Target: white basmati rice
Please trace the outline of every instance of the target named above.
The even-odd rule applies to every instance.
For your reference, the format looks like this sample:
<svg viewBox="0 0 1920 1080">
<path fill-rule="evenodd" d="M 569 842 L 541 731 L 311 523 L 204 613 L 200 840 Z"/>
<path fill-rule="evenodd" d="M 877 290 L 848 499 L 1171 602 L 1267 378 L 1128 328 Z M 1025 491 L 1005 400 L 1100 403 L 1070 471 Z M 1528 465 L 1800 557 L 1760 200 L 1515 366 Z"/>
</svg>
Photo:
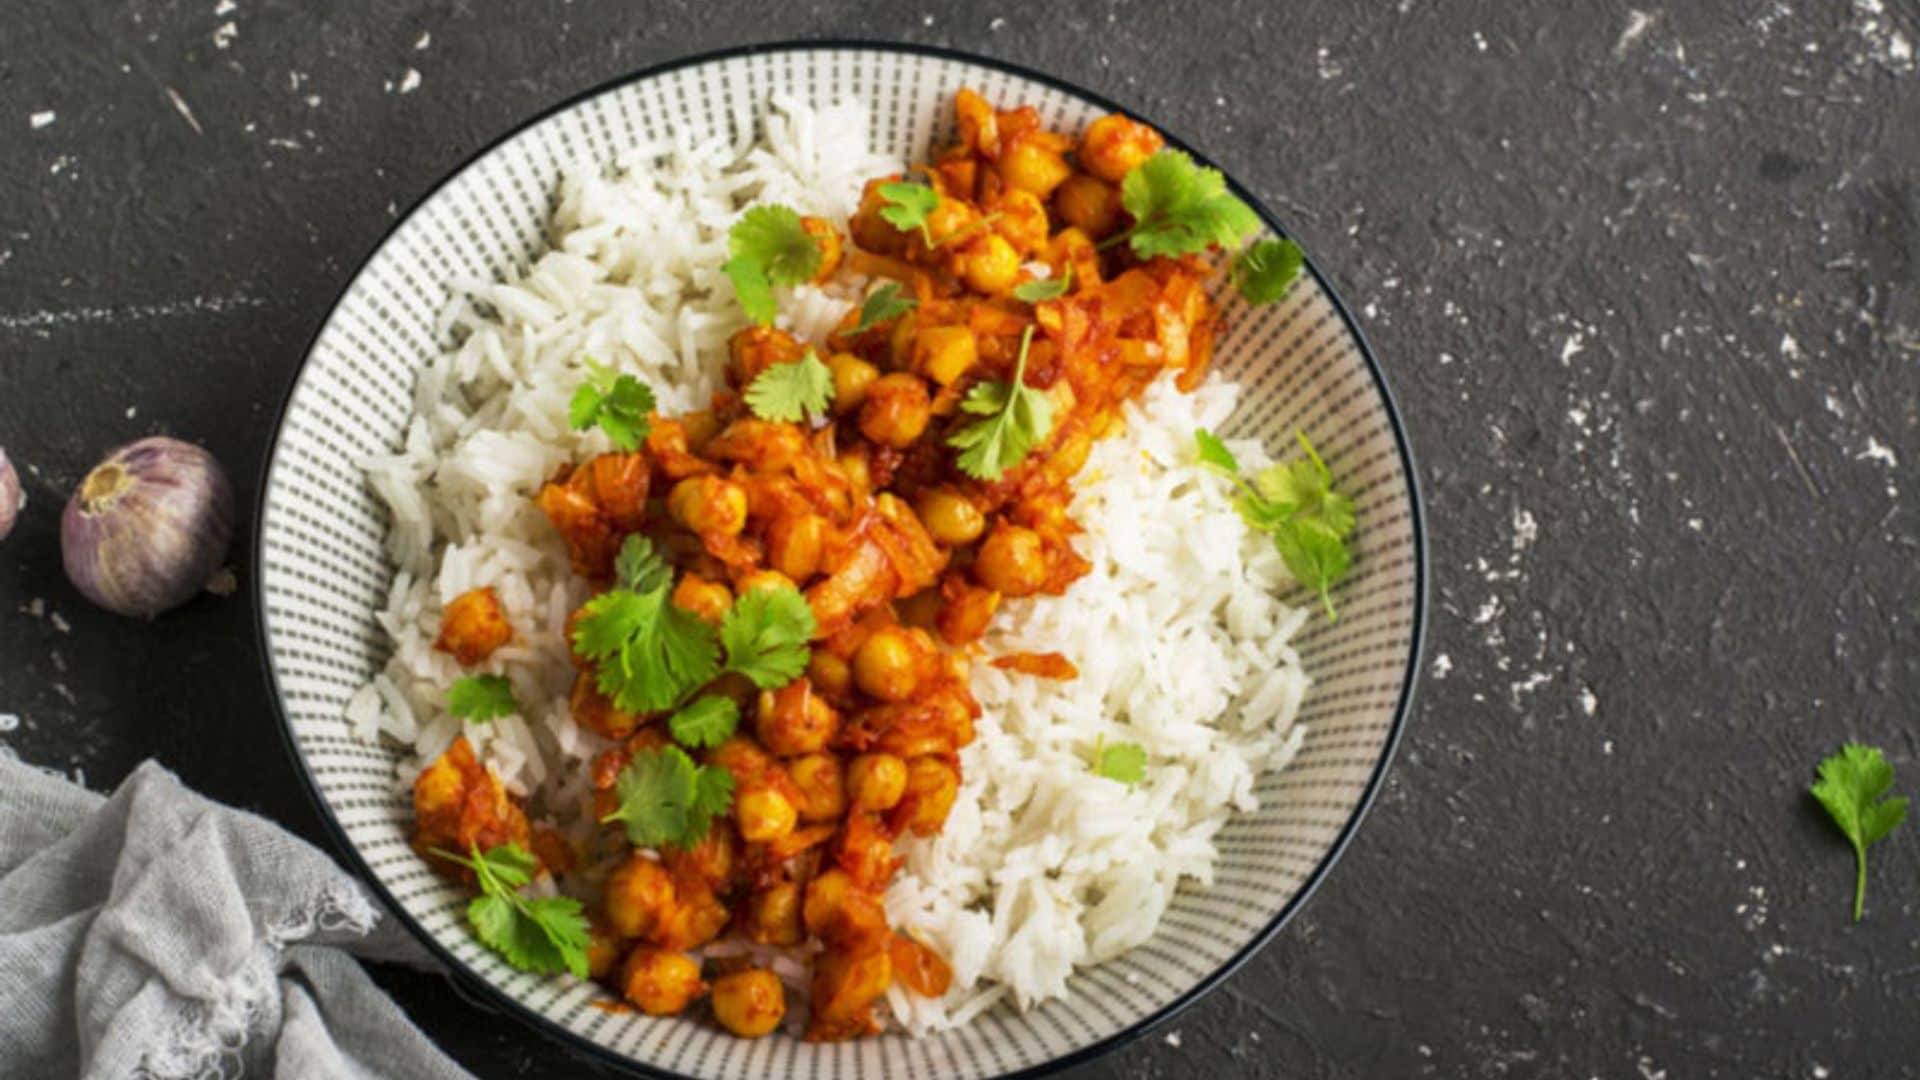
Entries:
<svg viewBox="0 0 1920 1080">
<path fill-rule="evenodd" d="M 1274 598 L 1288 580 L 1277 556 L 1233 513 L 1221 481 L 1192 467 L 1191 431 L 1225 422 L 1239 389 L 1216 377 L 1190 396 L 1159 383 L 1129 410 L 1125 430 L 1092 451 L 1074 509 L 1093 570 L 1064 596 L 1006 603 L 990 631 L 987 651 L 1061 651 L 1080 668 L 1078 679 L 1056 682 L 975 665 L 974 689 L 986 713 L 963 757 L 966 779 L 943 834 L 902 843 L 906 862 L 886 900 L 891 919 L 947 956 L 956 977 L 941 1001 L 890 991 L 894 1016 L 911 1032 L 964 1023 L 1005 999 L 1023 1008 L 1064 992 L 1073 968 L 1111 958 L 1148 939 L 1183 880 L 1211 881 L 1215 834 L 1234 811 L 1252 809 L 1257 775 L 1287 764 L 1304 733 L 1292 721 L 1308 682 L 1288 640 L 1307 615 Z M 747 204 L 765 199 L 843 222 L 866 179 L 902 166 L 869 150 L 867 109 L 849 101 L 819 110 L 776 96 L 757 145 L 684 135 L 625 152 L 611 176 L 590 165 L 564 175 L 546 252 L 515 280 L 461 282 L 439 325 L 452 344 L 418 376 L 413 417 L 401 451 L 365 462 L 369 485 L 392 511 L 388 548 L 398 570 L 378 623 L 394 644 L 387 667 L 349 701 L 345 716 L 357 737 L 409 747 L 395 780 L 403 787 L 461 734 L 537 817 L 581 837 L 591 831 L 589 761 L 609 744 L 571 721 L 563 620 L 588 594 L 532 498 L 559 466 L 609 448 L 600 433 L 569 430 L 566 406 L 590 356 L 647 380 L 667 413 L 705 405 L 742 318 L 723 272 L 726 231 Z M 432 648 L 444 603 L 480 585 L 494 587 L 517 633 L 484 667 L 510 678 L 525 714 L 484 724 L 464 723 L 444 710 L 458 665 Z M 818 343 L 850 307 L 848 288 L 779 290 L 782 326 Z M 1133 788 L 1089 774 L 1091 756 L 1100 741 L 1141 743 L 1150 760 L 1146 780 Z M 749 952 L 803 992 L 806 959 L 719 941 L 707 953 Z M 1264 461 L 1257 444 L 1234 444 L 1243 461 Z"/>
</svg>

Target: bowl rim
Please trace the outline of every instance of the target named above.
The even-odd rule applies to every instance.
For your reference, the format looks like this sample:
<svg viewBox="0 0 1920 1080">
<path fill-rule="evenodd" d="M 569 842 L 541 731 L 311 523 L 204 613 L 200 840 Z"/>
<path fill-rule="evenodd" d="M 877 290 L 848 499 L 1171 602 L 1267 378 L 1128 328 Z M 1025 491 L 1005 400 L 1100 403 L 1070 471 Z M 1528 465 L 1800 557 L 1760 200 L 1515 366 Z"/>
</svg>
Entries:
<svg viewBox="0 0 1920 1080">
<path fill-rule="evenodd" d="M 1139 118 L 1161 132 L 1169 146 L 1188 152 L 1200 165 L 1220 166 L 1152 117 L 1071 81 L 1016 62 L 940 45 L 843 37 L 821 37 L 754 42 L 683 55 L 619 74 L 574 92 L 505 129 L 456 162 L 398 214 L 361 258 L 328 304 L 325 315 L 307 341 L 273 415 L 273 435 L 258 468 L 253 509 L 250 582 L 256 647 L 281 739 L 332 846 L 387 910 L 442 967 L 449 983 L 468 1004 L 504 1011 L 570 1052 L 626 1074 L 669 1080 L 699 1079 L 639 1061 L 567 1029 L 478 975 L 407 912 L 371 867 L 335 815 L 293 731 L 271 652 L 265 580 L 265 521 L 271 473 L 281 451 L 287 417 L 316 348 L 360 276 L 393 236 L 444 188 L 505 143 L 546 120 L 607 92 L 686 68 L 756 56 L 813 51 L 868 51 L 956 61 L 996 70 L 1074 95 L 1103 109 Z M 1385 743 L 1348 820 L 1290 901 L 1242 947 L 1206 977 L 1162 1007 L 1117 1032 L 1046 1061 L 996 1076 L 995 1080 L 1025 1080 L 1084 1064 L 1133 1042 L 1177 1016 L 1227 980 L 1270 943 L 1310 899 L 1345 852 L 1379 795 L 1408 722 L 1423 658 L 1428 614 L 1429 556 L 1418 468 L 1398 404 L 1372 347 L 1349 306 L 1305 249 L 1303 262 L 1354 339 L 1386 414 L 1407 488 L 1414 571 L 1411 647 Z M 1284 238 L 1294 236 L 1268 206 L 1223 168 L 1227 187 L 1254 210 L 1266 226 Z"/>
</svg>

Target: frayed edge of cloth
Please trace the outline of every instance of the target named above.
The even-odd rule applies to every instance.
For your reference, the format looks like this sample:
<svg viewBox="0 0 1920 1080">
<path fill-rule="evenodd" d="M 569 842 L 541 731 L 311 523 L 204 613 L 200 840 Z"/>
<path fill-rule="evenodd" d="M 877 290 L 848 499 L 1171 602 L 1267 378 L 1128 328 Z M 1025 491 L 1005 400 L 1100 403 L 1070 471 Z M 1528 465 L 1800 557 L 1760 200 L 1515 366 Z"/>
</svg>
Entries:
<svg viewBox="0 0 1920 1080">
<path fill-rule="evenodd" d="M 267 1025 L 268 1018 L 278 1010 L 279 976 L 285 948 L 323 932 L 365 935 L 372 931 L 380 915 L 362 891 L 352 883 L 335 881 L 264 927 L 264 938 L 241 968 L 223 984 L 216 999 L 189 1004 L 175 1017 L 160 1045 L 149 1051 L 136 1075 L 141 1080 L 190 1080 L 238 1078 L 244 1074 L 244 1051 L 250 1039 Z"/>
</svg>

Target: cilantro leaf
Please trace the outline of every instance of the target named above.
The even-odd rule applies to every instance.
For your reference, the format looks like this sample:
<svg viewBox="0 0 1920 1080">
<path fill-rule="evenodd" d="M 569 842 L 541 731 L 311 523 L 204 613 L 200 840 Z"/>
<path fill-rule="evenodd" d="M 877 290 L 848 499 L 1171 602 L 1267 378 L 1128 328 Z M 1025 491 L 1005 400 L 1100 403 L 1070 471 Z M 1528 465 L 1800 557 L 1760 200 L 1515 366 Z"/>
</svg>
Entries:
<svg viewBox="0 0 1920 1080">
<path fill-rule="evenodd" d="M 1254 477 L 1253 488 L 1266 507 L 1247 507 L 1243 499 L 1243 514 L 1252 510 L 1256 517 L 1262 512 L 1276 513 L 1285 519 L 1308 517 L 1317 519 L 1337 538 L 1343 538 L 1351 533 L 1356 521 L 1351 499 L 1331 489 L 1331 473 L 1303 431 L 1296 433 L 1306 457 L 1291 463 L 1277 463 L 1263 470 Z"/>
<path fill-rule="evenodd" d="M 669 730 L 674 739 L 684 745 L 699 748 L 713 748 L 733 735 L 738 726 L 739 708 L 732 699 L 712 694 L 698 697 L 669 720 Z"/>
<path fill-rule="evenodd" d="M 1017 286 L 1012 290 L 1012 295 L 1017 299 L 1030 304 L 1034 304 L 1059 298 L 1067 293 L 1071 283 L 1072 269 L 1071 264 L 1066 264 L 1060 276 L 1054 278 L 1036 279 Z"/>
<path fill-rule="evenodd" d="M 448 691 L 448 709 L 454 716 L 477 722 L 482 722 L 517 713 L 519 708 L 510 679 L 499 675 L 462 676 L 454 682 Z"/>
<path fill-rule="evenodd" d="M 539 867 L 538 859 L 519 845 L 509 843 L 482 851 L 473 846 L 468 857 L 434 848 L 434 854 L 472 870 L 480 893 L 468 905 L 468 918 L 477 938 L 517 969 L 542 973 L 568 971 L 581 979 L 588 975 L 587 949 L 590 941 L 589 926 L 580 901 L 564 896 L 525 898 L 516 890 L 529 883 Z"/>
<path fill-rule="evenodd" d="M 897 282 L 887 282 L 870 294 L 863 303 L 854 333 L 861 333 L 874 326 L 891 321 L 906 314 L 917 306 L 918 300 L 900 295 L 903 287 Z"/>
<path fill-rule="evenodd" d="M 712 820 L 730 806 L 733 783 L 731 773 L 721 766 L 698 766 L 680 747 L 670 746 L 637 752 L 616 778 L 617 810 L 601 819 L 603 823 L 621 821 L 630 842 L 639 847 L 658 847 L 670 844 L 688 849 L 705 837 Z"/>
<path fill-rule="evenodd" d="M 1196 442 L 1198 457 L 1202 463 L 1230 475 L 1238 475 L 1240 467 L 1236 458 L 1221 439 L 1205 429 L 1196 429 L 1194 433 Z"/>
<path fill-rule="evenodd" d="M 722 269 L 733 283 L 737 297 L 743 310 L 752 321 L 762 326 L 771 325 L 777 314 L 777 305 L 771 291 L 771 284 L 759 262 L 737 256 L 724 263 Z"/>
<path fill-rule="evenodd" d="M 1351 554 L 1344 541 L 1357 524 L 1352 499 L 1332 489 L 1332 474 L 1304 432 L 1296 433 L 1305 458 L 1289 463 L 1277 463 L 1262 470 L 1250 483 L 1240 475 L 1237 460 L 1219 439 L 1205 429 L 1195 431 L 1197 450 L 1202 465 L 1227 476 L 1240 491 L 1233 504 L 1250 527 L 1269 535 L 1293 578 L 1318 593 L 1330 622 L 1338 618 L 1331 600 L 1331 588 L 1345 578 L 1350 568 Z"/>
<path fill-rule="evenodd" d="M 735 783 L 734 775 L 726 768 L 719 766 L 703 766 L 697 772 L 693 799 L 688 811 L 688 834 L 692 842 L 680 845 L 689 848 L 705 837 L 713 820 L 727 813 L 732 805 Z"/>
<path fill-rule="evenodd" d="M 775 689 L 795 679 L 806 669 L 811 655 L 809 644 L 818 627 L 809 604 L 796 588 L 782 587 L 757 589 L 747 592 L 734 603 L 722 620 L 718 636 L 727 656 L 726 670 L 743 674 L 761 689 Z"/>
<path fill-rule="evenodd" d="M 1856 858 L 1856 886 L 1852 916 L 1856 923 L 1862 919 L 1866 885 L 1867 847 L 1887 837 L 1904 819 L 1908 806 L 1908 798 L 1886 798 L 1893 784 L 1893 769 L 1879 749 L 1851 743 L 1820 763 L 1818 780 L 1809 788 L 1812 795 L 1821 803 L 1853 848 Z"/>
<path fill-rule="evenodd" d="M 573 651 L 596 664 L 596 686 L 624 712 L 655 712 L 668 709 L 719 673 L 719 659 L 713 629 L 695 616 L 669 603 L 670 579 L 663 565 L 642 556 L 641 539 L 631 536 L 622 549 L 623 575 L 646 589 L 613 588 L 588 601 L 574 631 Z M 652 555 L 648 545 L 643 554 Z"/>
<path fill-rule="evenodd" d="M 962 471 L 976 479 L 992 481 L 1024 460 L 1033 447 L 1044 441 L 1051 431 L 1053 402 L 1045 393 L 1025 385 L 1024 376 L 1033 330 L 1031 325 L 1024 331 L 1012 382 L 983 381 L 974 385 L 960 404 L 963 411 L 988 418 L 954 431 L 947 440 L 949 446 L 963 451 L 955 461 Z"/>
<path fill-rule="evenodd" d="M 928 227 L 928 216 L 939 205 L 940 197 L 930 186 L 902 181 L 882 184 L 878 191 L 888 204 L 879 208 L 879 215 L 902 232 L 918 228 L 928 249 L 935 246 Z"/>
<path fill-rule="evenodd" d="M 816 417 L 824 415 L 833 397 L 834 385 L 831 371 L 810 347 L 800 360 L 772 365 L 763 370 L 745 390 L 744 399 L 755 415 L 765 420 L 796 422 L 810 414 Z"/>
<path fill-rule="evenodd" d="M 600 820 L 604 823 L 622 821 L 629 840 L 636 846 L 657 847 L 677 839 L 686 831 L 688 809 L 693 799 L 697 777 L 697 767 L 683 750 L 671 746 L 637 752 L 616 778 L 617 809 Z"/>
<path fill-rule="evenodd" d="M 799 214 L 788 206 L 764 205 L 748 209 L 728 232 L 729 260 L 721 267 L 728 276 L 748 317 L 760 325 L 770 325 L 778 312 L 770 289 L 776 285 L 797 285 L 809 280 L 818 272 L 824 255 L 818 241 L 805 230 Z"/>
<path fill-rule="evenodd" d="M 650 387 L 632 375 L 618 374 L 588 358 L 584 361 L 591 375 L 576 390 L 569 404 L 569 424 L 578 431 L 598 425 L 618 449 L 630 452 L 637 449 L 650 430 L 649 413 L 655 408 L 655 399 Z"/>
<path fill-rule="evenodd" d="M 614 566 L 617 581 L 622 588 L 637 592 L 649 592 L 671 583 L 671 569 L 659 555 L 650 539 L 637 533 L 627 535 L 615 559 Z"/>
<path fill-rule="evenodd" d="M 1234 248 L 1260 225 L 1254 211 L 1226 190 L 1224 176 L 1217 170 L 1196 165 L 1186 153 L 1165 148 L 1126 174 L 1121 185 L 1122 204 L 1135 221 L 1129 229 L 1102 244 L 1127 241 L 1138 257 L 1197 255 L 1212 246 Z"/>
<path fill-rule="evenodd" d="M 1094 769 L 1096 775 L 1132 786 L 1144 780 L 1148 756 L 1144 747 L 1137 743 L 1127 742 L 1106 745 L 1103 736 L 1096 742 Z"/>
<path fill-rule="evenodd" d="M 1236 259 L 1233 270 L 1234 281 L 1243 297 L 1252 304 L 1268 304 L 1281 299 L 1304 265 L 1304 253 L 1291 239 L 1262 240 L 1245 249 Z"/>
<path fill-rule="evenodd" d="M 1303 585 L 1318 592 L 1330 622 L 1338 619 L 1330 597 L 1331 587 L 1343 580 L 1349 569 L 1351 556 L 1345 544 L 1321 520 L 1297 517 L 1272 531 L 1275 546 L 1292 576 Z"/>
</svg>

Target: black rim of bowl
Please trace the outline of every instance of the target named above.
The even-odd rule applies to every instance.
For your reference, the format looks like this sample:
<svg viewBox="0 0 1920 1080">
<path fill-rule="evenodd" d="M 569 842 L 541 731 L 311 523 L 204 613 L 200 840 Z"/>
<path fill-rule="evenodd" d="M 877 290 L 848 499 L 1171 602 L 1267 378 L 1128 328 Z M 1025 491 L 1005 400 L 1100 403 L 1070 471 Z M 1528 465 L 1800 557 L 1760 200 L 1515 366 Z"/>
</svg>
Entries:
<svg viewBox="0 0 1920 1080">
<path fill-rule="evenodd" d="M 339 823 L 293 734 L 269 648 L 267 602 L 263 575 L 268 481 L 281 446 L 286 417 L 305 374 L 307 364 L 337 310 L 371 260 L 421 207 L 474 164 L 514 137 L 545 120 L 604 93 L 688 67 L 765 54 L 828 50 L 872 51 L 946 59 L 994 69 L 1075 95 L 1109 112 L 1124 112 L 1152 125 L 1203 165 L 1212 161 L 1149 117 L 1068 81 L 1013 62 L 939 46 L 854 39 L 801 39 L 741 45 L 677 58 L 612 78 L 573 94 L 510 128 L 458 162 L 399 215 L 363 258 L 330 303 L 327 314 L 309 340 L 274 418 L 274 436 L 260 468 L 255 510 L 252 588 L 258 649 L 283 741 L 337 851 L 344 852 L 351 869 L 445 968 L 454 984 L 505 1010 L 548 1037 L 603 1064 L 638 1075 L 685 1080 L 695 1078 L 635 1060 L 561 1026 L 481 977 L 416 921 L 392 895 Z M 1407 723 L 1424 647 L 1427 606 L 1428 557 L 1418 473 L 1398 406 L 1372 348 L 1347 305 L 1309 254 L 1304 262 L 1354 338 L 1386 412 L 1408 489 L 1415 574 L 1411 650 L 1384 748 L 1349 819 L 1302 886 L 1281 912 L 1215 971 L 1162 1008 L 1118 1032 L 1046 1062 L 1001 1075 L 1000 1080 L 1037 1076 L 1089 1061 L 1142 1036 L 1170 1020 L 1228 979 L 1274 938 L 1311 897 L 1343 854 L 1377 797 Z M 1279 235 L 1292 236 L 1274 213 L 1229 174 L 1226 183 Z"/>
</svg>

